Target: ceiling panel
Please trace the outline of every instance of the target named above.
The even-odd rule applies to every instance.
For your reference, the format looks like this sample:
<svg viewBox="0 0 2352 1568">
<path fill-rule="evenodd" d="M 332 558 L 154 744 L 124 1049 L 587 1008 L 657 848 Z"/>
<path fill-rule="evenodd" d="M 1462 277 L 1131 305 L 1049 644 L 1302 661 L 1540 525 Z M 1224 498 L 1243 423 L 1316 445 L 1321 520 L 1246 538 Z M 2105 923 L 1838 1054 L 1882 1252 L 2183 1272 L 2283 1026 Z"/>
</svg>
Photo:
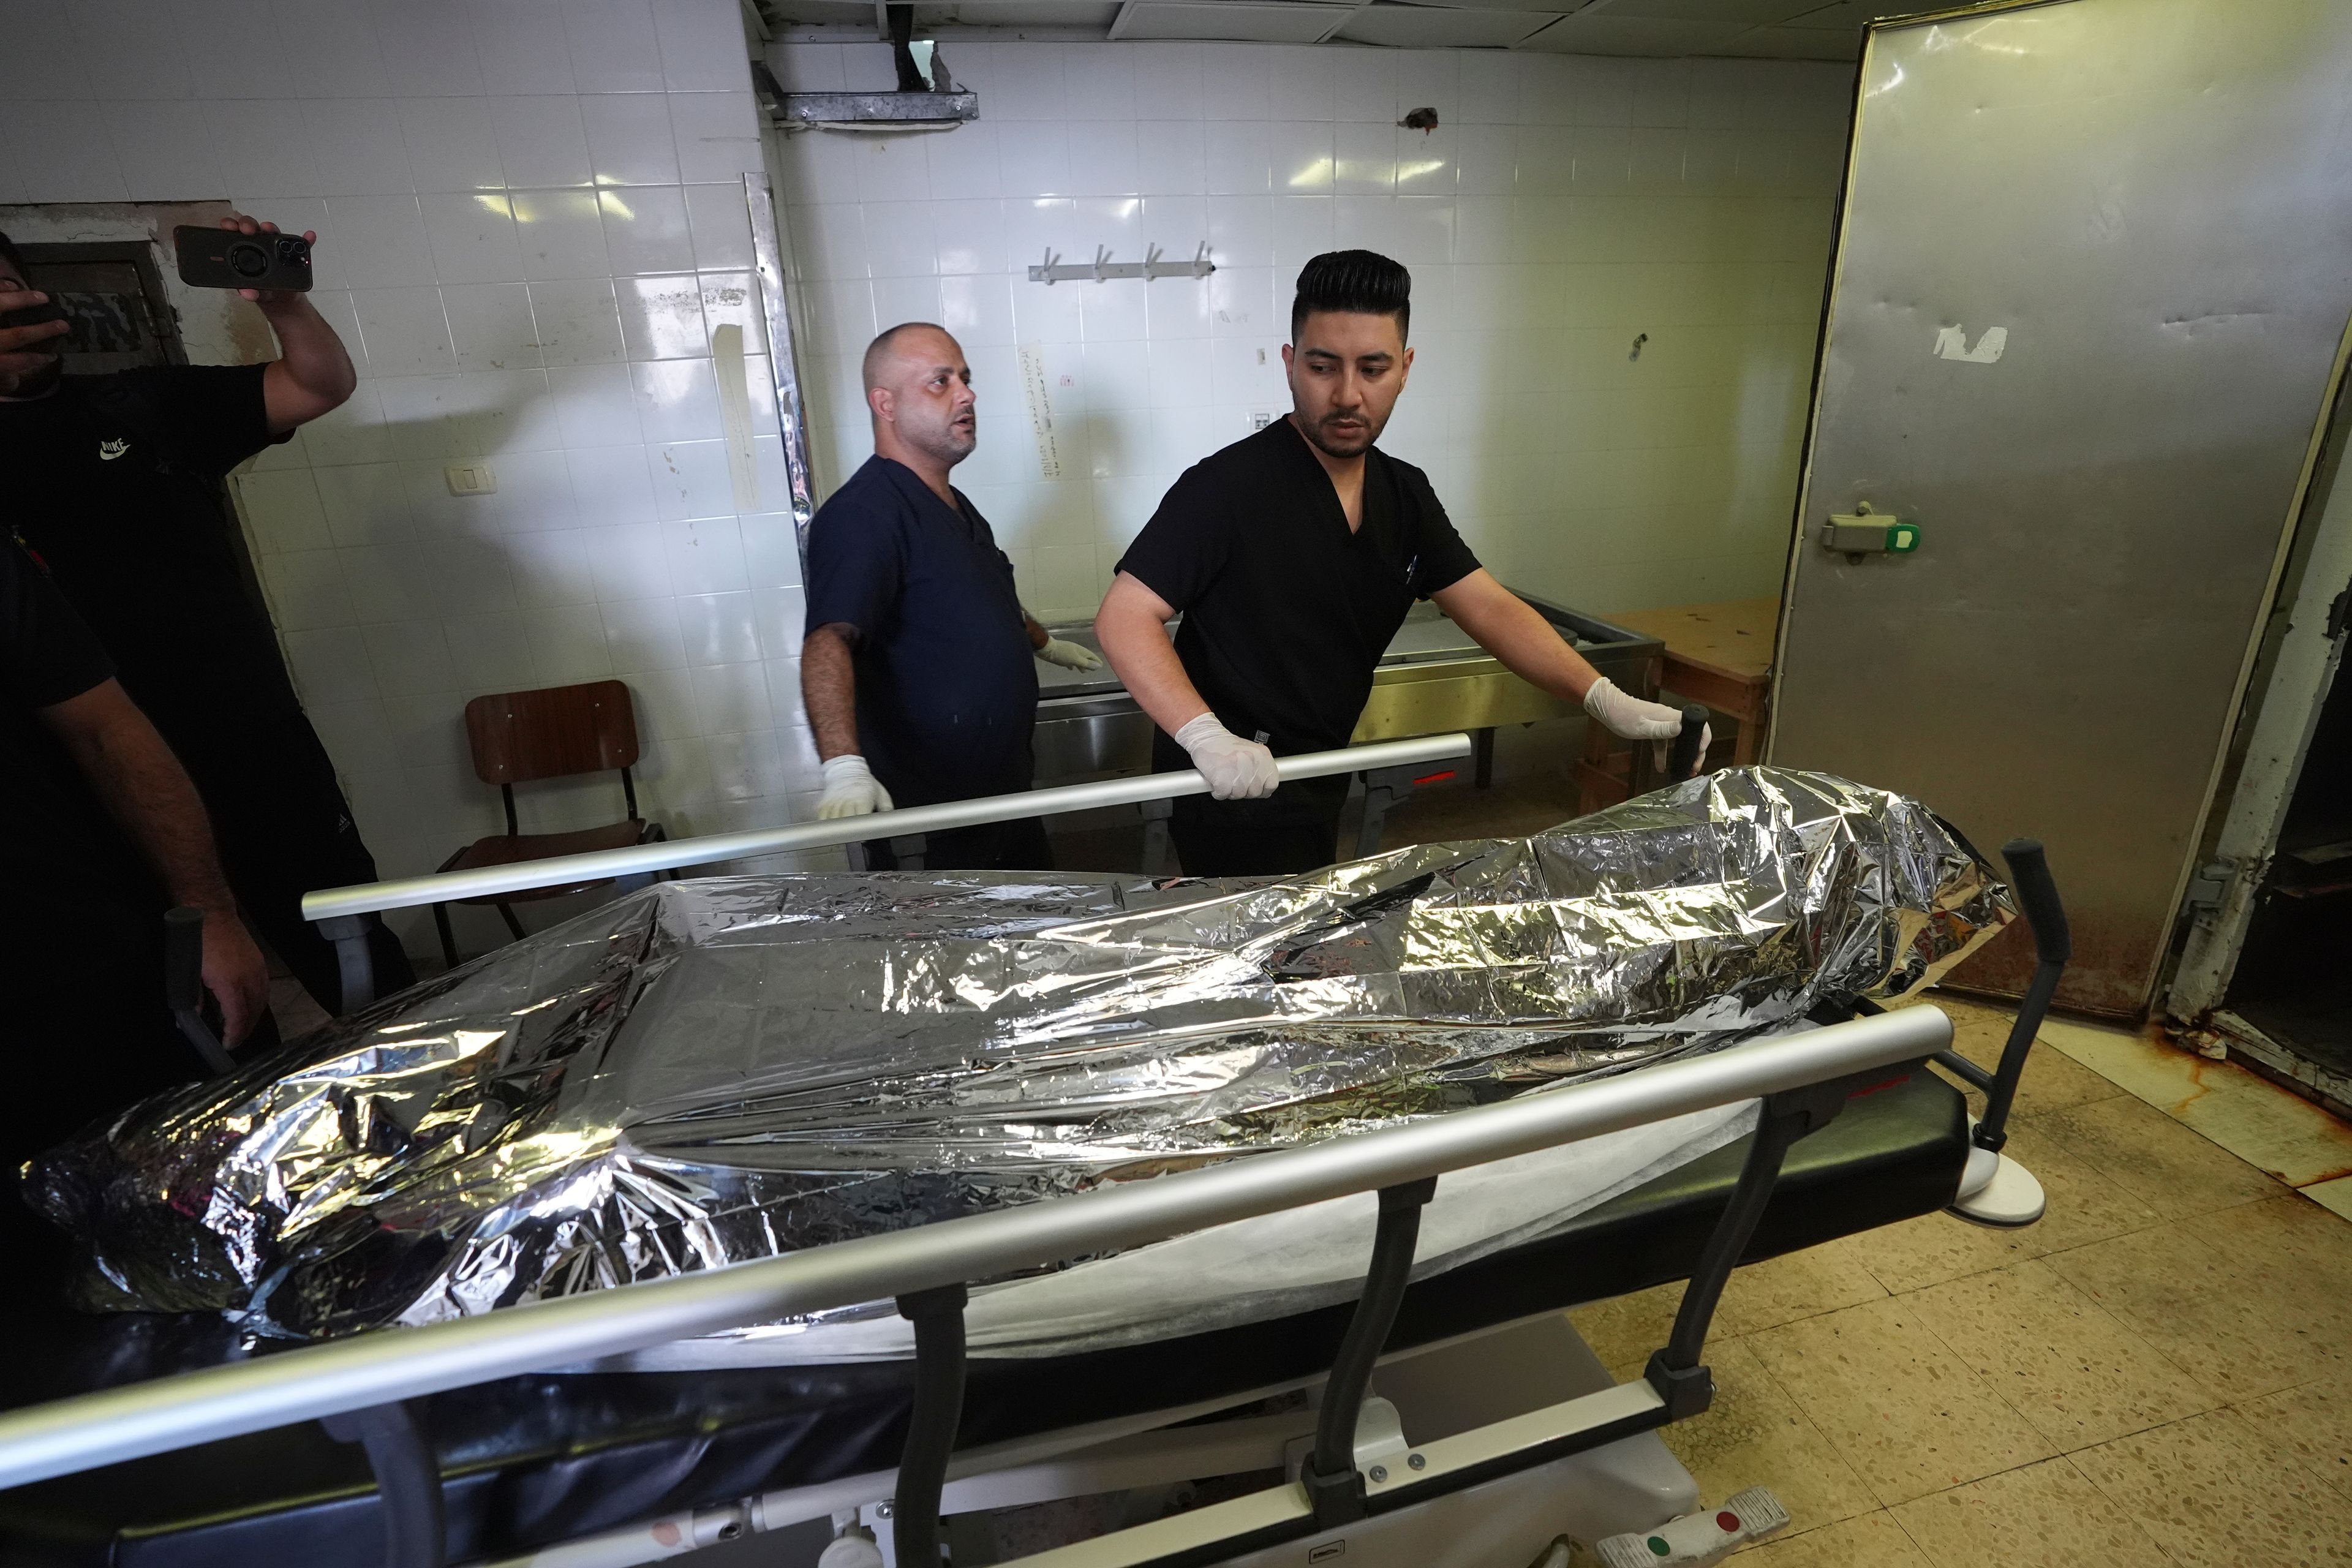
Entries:
<svg viewBox="0 0 2352 1568">
<path fill-rule="evenodd" d="M 927 26 L 1034 27 L 1066 29 L 1108 28 L 1118 9 L 1118 0 L 952 0 L 946 4 L 916 4 L 915 19 L 918 33 Z"/>
<path fill-rule="evenodd" d="M 1777 23 L 1805 12 L 1822 8 L 1824 0 L 1594 0 L 1584 14 L 1594 16 L 1661 18 L 1702 23 L 1715 23 L 1751 26 Z"/>
<path fill-rule="evenodd" d="M 1854 61 L 1859 58 L 1863 38 L 1862 30 L 1784 26 L 1752 29 L 1711 48 L 1710 54 L 1739 58 Z"/>
<path fill-rule="evenodd" d="M 1323 0 L 916 0 L 919 30 L 986 28 L 1002 35 L 1023 28 L 1064 36 L 1278 43 L 1339 42 L 1394 47 L 1515 47 L 1549 52 L 1658 58 L 1710 56 L 1848 61 L 1858 57 L 1864 24 L 1874 17 L 1918 14 L 1937 0 L 1452 0 L 1441 5 L 1376 0 L 1366 5 Z M 776 23 L 874 33 L 873 0 L 760 0 L 764 13 Z"/>
<path fill-rule="evenodd" d="M 1559 13 L 1496 8 L 1444 7 L 1377 3 L 1357 13 L 1337 36 L 1341 40 L 1400 47 L 1507 47 L 1558 19 Z"/>
<path fill-rule="evenodd" d="M 1672 58 L 1716 53 L 1718 47 L 1748 29 L 1740 24 L 1664 18 L 1595 15 L 1591 9 L 1564 17 L 1522 42 L 1518 47 L 1555 52 Z"/>
<path fill-rule="evenodd" d="M 1161 39 L 1291 43 L 1321 41 L 1355 9 L 1351 5 L 1303 3 L 1277 3 L 1274 0 L 1132 0 L 1121 12 L 1112 36 L 1124 39 Z"/>
<path fill-rule="evenodd" d="M 1872 19 L 1920 14 L 1928 10 L 1949 8 L 1924 3 L 1891 4 L 1886 0 L 1833 0 L 1828 5 L 1818 4 L 1790 17 L 1784 25 L 1791 27 L 1813 30 L 1840 30 L 1853 33 L 1858 41 L 1862 28 Z"/>
<path fill-rule="evenodd" d="M 773 27 L 796 26 L 853 28 L 861 26 L 870 37 L 874 30 L 874 10 L 870 0 L 861 4 L 854 0 L 770 0 L 762 11 Z"/>
<path fill-rule="evenodd" d="M 1540 16 L 1547 22 L 1580 9 L 1578 0 L 1444 0 L 1444 4 L 1433 4 L 1422 8 L 1440 10 L 1464 9 L 1487 11 L 1515 11 Z M 1374 0 L 1375 4 L 1384 6 L 1391 3 L 1411 5 L 1415 0 Z"/>
</svg>

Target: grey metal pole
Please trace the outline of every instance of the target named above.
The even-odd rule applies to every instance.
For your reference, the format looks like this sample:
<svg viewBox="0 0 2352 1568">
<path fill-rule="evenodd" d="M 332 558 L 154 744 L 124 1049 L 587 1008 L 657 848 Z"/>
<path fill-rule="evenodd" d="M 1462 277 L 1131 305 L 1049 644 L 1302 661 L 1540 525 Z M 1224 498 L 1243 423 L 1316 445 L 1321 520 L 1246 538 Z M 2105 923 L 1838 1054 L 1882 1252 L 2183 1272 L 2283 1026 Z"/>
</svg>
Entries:
<svg viewBox="0 0 2352 1568">
<path fill-rule="evenodd" d="M 1939 1010 L 1924 1005 L 1391 1129 L 1024 1206 L 838 1243 L 783 1258 L 577 1296 L 419 1328 L 381 1330 L 337 1342 L 21 1409 L 0 1416 L 0 1489 L 234 1436 L 788 1315 L 822 1310 L 1003 1274 L 1432 1175 L 1909 1059 L 1923 1058 L 1950 1045 L 1951 1025 Z"/>
<path fill-rule="evenodd" d="M 752 857 L 933 832 L 963 826 L 1206 793 L 1210 786 L 1195 770 L 1181 770 L 915 807 L 885 814 L 646 844 L 617 849 L 320 890 L 303 896 L 302 916 L 315 923 L 328 919 Z M 1279 758 L 1276 770 L 1285 781 L 1444 760 L 1468 754 L 1472 744 L 1467 734 L 1457 732 Z"/>
<path fill-rule="evenodd" d="M 778 419 L 795 542 L 805 578 L 806 532 L 814 512 L 814 480 L 806 436 L 806 425 L 788 295 L 783 237 L 768 174 L 763 171 L 745 174 L 743 181 Z"/>
<path fill-rule="evenodd" d="M 347 1016 L 374 1002 L 376 988 L 369 927 L 363 916 L 349 914 L 318 919 L 318 929 L 335 945 L 341 985 L 341 1014 Z"/>
</svg>

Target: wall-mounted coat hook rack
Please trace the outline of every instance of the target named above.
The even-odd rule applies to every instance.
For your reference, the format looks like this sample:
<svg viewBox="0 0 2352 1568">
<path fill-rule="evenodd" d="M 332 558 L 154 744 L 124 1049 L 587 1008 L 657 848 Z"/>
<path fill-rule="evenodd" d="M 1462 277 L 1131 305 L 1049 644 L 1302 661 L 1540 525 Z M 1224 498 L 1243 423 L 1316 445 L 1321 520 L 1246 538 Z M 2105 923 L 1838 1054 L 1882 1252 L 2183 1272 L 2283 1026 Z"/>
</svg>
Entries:
<svg viewBox="0 0 2352 1568">
<path fill-rule="evenodd" d="M 1091 263 L 1063 263 L 1050 247 L 1044 252 L 1043 263 L 1028 268 L 1029 279 L 1046 283 L 1086 280 L 1100 282 L 1114 279 L 1139 278 L 1147 280 L 1169 277 L 1205 278 L 1217 269 L 1210 258 L 1208 242 L 1202 241 L 1192 259 L 1179 262 L 1163 261 L 1158 246 L 1148 247 L 1146 258 L 1139 262 L 1112 262 L 1108 247 L 1098 247 Z"/>
</svg>

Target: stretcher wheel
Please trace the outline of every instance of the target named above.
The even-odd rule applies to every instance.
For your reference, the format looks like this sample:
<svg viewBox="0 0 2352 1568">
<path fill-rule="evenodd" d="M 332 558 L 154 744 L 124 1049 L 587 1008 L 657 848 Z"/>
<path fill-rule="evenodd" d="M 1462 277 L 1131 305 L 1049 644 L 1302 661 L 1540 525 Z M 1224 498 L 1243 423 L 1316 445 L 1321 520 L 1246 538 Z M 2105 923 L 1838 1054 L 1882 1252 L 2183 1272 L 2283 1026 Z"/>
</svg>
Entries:
<svg viewBox="0 0 2352 1568">
<path fill-rule="evenodd" d="M 2013 1158 L 1978 1148 L 1973 1150 L 1960 1194 L 1947 1211 L 1963 1219 L 1992 1228 L 2017 1228 L 2037 1222 L 2047 1210 L 2046 1193 L 2035 1176 Z"/>
</svg>

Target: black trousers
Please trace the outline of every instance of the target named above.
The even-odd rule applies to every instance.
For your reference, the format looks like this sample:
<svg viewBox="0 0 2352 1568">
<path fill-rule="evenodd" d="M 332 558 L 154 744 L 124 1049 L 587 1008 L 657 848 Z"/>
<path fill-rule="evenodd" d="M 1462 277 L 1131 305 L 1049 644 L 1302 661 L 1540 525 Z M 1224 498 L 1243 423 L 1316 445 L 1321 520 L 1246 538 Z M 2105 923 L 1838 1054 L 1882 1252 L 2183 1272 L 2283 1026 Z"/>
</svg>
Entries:
<svg viewBox="0 0 2352 1568">
<path fill-rule="evenodd" d="M 329 758 L 306 717 L 297 712 L 242 727 L 234 742 L 174 742 L 202 794 L 215 829 L 226 874 L 250 929 L 276 952 L 315 1000 L 331 1013 L 343 1012 L 340 964 L 332 943 L 299 913 L 301 895 L 316 889 L 378 880 L 376 866 L 359 833 Z M 376 915 L 366 915 L 378 996 L 414 984 L 415 974 L 398 941 Z"/>
<path fill-rule="evenodd" d="M 932 871 L 968 870 L 1049 870 L 1054 868 L 1050 846 L 1041 820 L 1034 817 L 926 834 L 923 869 Z M 869 869 L 892 871 L 899 867 L 887 839 L 867 841 L 865 847 Z"/>
<path fill-rule="evenodd" d="M 1208 795 L 1181 796 L 1171 804 L 1171 834 L 1183 873 L 1193 877 L 1225 877 L 1287 875 L 1321 868 L 1334 863 L 1339 817 L 1348 795 L 1350 774 L 1285 783 L 1271 796 L 1259 800 L 1218 801 Z M 1154 762 L 1157 772 L 1190 766 L 1189 758 L 1163 735 L 1156 738 Z"/>
</svg>

